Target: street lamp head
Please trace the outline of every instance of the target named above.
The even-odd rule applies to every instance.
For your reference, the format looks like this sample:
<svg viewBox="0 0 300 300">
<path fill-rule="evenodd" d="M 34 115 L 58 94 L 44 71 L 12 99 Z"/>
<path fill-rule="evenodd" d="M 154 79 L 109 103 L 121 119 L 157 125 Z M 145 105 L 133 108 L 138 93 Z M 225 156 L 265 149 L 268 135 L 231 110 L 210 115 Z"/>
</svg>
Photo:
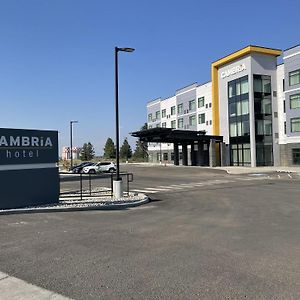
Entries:
<svg viewBox="0 0 300 300">
<path fill-rule="evenodd" d="M 70 123 L 78 123 L 80 121 L 72 120 L 74 121 L 70 121 Z"/>
<path fill-rule="evenodd" d="M 132 52 L 136 50 L 134 48 L 130 48 L 126 47 L 124 48 L 117 48 L 118 51 L 128 52 Z"/>
</svg>

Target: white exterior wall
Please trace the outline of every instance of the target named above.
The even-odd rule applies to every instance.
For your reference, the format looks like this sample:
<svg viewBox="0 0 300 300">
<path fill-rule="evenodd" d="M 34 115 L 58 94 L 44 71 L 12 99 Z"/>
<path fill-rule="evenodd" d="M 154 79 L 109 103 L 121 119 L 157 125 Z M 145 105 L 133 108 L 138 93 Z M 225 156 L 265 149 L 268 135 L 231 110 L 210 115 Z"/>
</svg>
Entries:
<svg viewBox="0 0 300 300">
<path fill-rule="evenodd" d="M 212 84 L 213 83 L 209 82 L 202 85 L 197 86 L 196 91 L 196 95 L 197 115 L 197 131 L 204 130 L 205 130 L 207 135 L 211 135 L 212 133 L 212 109 L 209 104 L 213 103 L 212 102 Z M 198 121 L 198 115 L 204 113 L 205 113 L 205 121 L 207 121 L 203 124 L 199 124 Z M 204 107 L 198 108 L 198 98 L 200 98 L 201 97 L 205 97 L 205 103 Z M 206 104 L 208 104 L 208 108 L 206 108 Z"/>
<path fill-rule="evenodd" d="M 285 144 L 286 142 L 286 135 L 284 131 L 284 124 L 286 120 L 286 115 L 284 112 L 284 102 L 285 98 L 283 89 L 284 69 L 284 64 L 277 66 L 277 98 L 278 118 L 278 130 L 279 138 L 278 140 L 279 144 Z"/>
</svg>

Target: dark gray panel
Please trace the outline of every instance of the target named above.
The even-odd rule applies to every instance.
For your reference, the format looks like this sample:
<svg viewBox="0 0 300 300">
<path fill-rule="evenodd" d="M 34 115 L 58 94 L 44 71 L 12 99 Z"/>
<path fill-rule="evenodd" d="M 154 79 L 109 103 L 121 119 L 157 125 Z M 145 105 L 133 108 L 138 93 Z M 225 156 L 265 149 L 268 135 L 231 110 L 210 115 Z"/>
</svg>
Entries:
<svg viewBox="0 0 300 300">
<path fill-rule="evenodd" d="M 58 161 L 58 131 L 52 131 L 29 130 L 0 128 L 0 165 L 26 164 L 49 163 L 54 163 Z"/>
<path fill-rule="evenodd" d="M 53 203 L 57 203 L 59 200 L 59 179 L 58 168 L 49 168 L 45 169 L 16 170 L 0 171 L 0 180 L 1 184 L 0 199 L 0 209 L 16 208 L 34 205 L 39 205 Z"/>
</svg>

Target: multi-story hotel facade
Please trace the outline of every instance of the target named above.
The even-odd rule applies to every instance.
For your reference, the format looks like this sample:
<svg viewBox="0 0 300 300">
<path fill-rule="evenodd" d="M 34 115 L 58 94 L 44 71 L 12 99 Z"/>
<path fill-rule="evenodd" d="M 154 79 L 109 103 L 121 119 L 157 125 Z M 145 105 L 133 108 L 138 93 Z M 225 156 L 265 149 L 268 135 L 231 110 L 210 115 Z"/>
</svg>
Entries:
<svg viewBox="0 0 300 300">
<path fill-rule="evenodd" d="M 221 152 L 214 165 L 257 166 L 291 166 L 300 164 L 300 45 L 281 51 L 283 50 L 254 46 L 248 46 L 212 63 L 211 67 L 212 75 L 211 82 L 200 84 L 195 83 L 177 90 L 174 96 L 163 99 L 159 98 L 147 103 L 148 129 L 155 128 L 171 128 L 175 130 L 198 131 L 205 131 L 208 136 L 223 136 L 223 142 L 217 151 Z M 174 147 L 172 143 L 148 143 L 149 162 L 174 162 Z M 189 164 L 192 164 L 192 153 L 195 149 L 189 146 L 187 152 Z M 205 144 L 204 152 L 214 149 L 216 145 Z M 202 160 L 201 165 L 210 165 L 211 159 Z M 182 149 L 179 145 L 179 159 L 182 159 Z M 278 64 L 280 60 L 284 61 Z"/>
</svg>

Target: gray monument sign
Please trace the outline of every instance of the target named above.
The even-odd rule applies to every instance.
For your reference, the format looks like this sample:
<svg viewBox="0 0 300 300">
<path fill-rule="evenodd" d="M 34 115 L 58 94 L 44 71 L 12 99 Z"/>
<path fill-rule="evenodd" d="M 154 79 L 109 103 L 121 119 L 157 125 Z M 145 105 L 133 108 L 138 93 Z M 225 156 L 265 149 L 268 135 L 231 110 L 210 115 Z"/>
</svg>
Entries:
<svg viewBox="0 0 300 300">
<path fill-rule="evenodd" d="M 14 129 L 0 128 L 0 209 L 9 208 L 14 208 L 52 203 L 58 202 L 59 198 L 59 176 L 57 163 L 58 161 L 58 131 L 52 131 Z"/>
</svg>

